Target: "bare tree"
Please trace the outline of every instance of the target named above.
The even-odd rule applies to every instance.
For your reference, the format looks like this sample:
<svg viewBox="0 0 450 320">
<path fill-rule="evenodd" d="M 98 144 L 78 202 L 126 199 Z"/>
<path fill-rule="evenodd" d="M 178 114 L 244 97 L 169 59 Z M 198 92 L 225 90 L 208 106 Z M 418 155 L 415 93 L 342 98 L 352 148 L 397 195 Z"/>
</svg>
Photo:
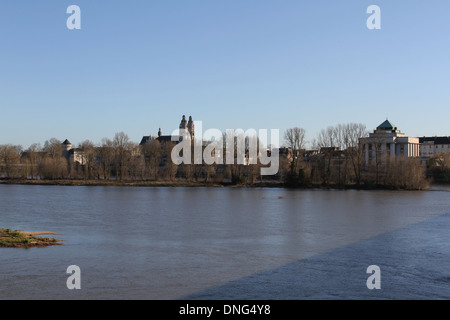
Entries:
<svg viewBox="0 0 450 320">
<path fill-rule="evenodd" d="M 130 176 L 133 180 L 144 180 L 146 175 L 146 168 L 144 156 L 141 154 L 132 154 L 131 157 L 128 167 L 128 169 Z"/>
<path fill-rule="evenodd" d="M 314 142 L 314 147 L 321 150 L 322 156 L 318 168 L 324 184 L 329 184 L 332 180 L 339 185 L 343 184 L 346 185 L 351 178 L 359 185 L 361 182 L 361 177 L 364 166 L 364 153 L 363 146 L 360 145 L 360 138 L 366 137 L 368 133 L 366 129 L 365 125 L 356 123 L 349 123 L 347 124 L 339 124 L 335 126 L 330 126 L 325 129 L 321 130 Z M 353 178 L 350 176 L 353 171 Z"/>
<path fill-rule="evenodd" d="M 146 167 L 152 179 L 158 179 L 158 175 L 160 167 L 161 161 L 162 150 L 161 149 L 161 144 L 158 140 L 154 140 L 144 144 L 142 147 L 142 152 L 145 158 L 146 162 Z"/>
<path fill-rule="evenodd" d="M 97 158 L 96 149 L 94 143 L 89 140 L 84 140 L 79 146 L 83 154 L 85 173 L 85 179 L 90 179 L 94 178 L 94 176 L 98 177 L 97 173 L 95 175 L 96 171 L 97 165 L 96 167 Z"/>
<path fill-rule="evenodd" d="M 359 142 L 361 138 L 367 137 L 368 133 L 364 124 L 352 123 L 340 124 L 334 127 L 334 143 L 341 151 L 339 154 L 340 156 L 337 162 L 338 166 L 338 181 L 339 185 L 343 180 L 344 185 L 348 183 L 348 176 L 352 170 L 354 174 L 354 179 L 359 185 L 361 178 L 361 172 L 363 168 L 364 151 Z"/>
<path fill-rule="evenodd" d="M 166 142 L 162 144 L 161 152 L 162 153 L 163 171 L 163 177 L 168 180 L 174 180 L 176 176 L 176 174 L 178 170 L 178 166 L 173 162 L 171 158 L 171 154 L 174 144 L 171 142 Z"/>
<path fill-rule="evenodd" d="M 40 166 L 40 170 L 44 178 L 54 179 L 67 178 L 69 174 L 69 164 L 68 159 L 63 157 L 63 149 L 61 141 L 55 138 L 51 138 L 50 140 L 45 141 L 43 149 L 45 156 Z"/>
<path fill-rule="evenodd" d="M 18 170 L 14 170 L 20 163 L 20 158 L 22 151 L 22 147 L 17 145 L 14 145 L 9 144 L 5 145 L 0 145 L 0 165 L 2 165 L 5 175 L 9 178 L 13 176 L 13 172 Z"/>
<path fill-rule="evenodd" d="M 114 159 L 114 148 L 113 141 L 107 138 L 103 138 L 102 141 L 101 145 L 98 150 L 98 152 L 100 160 L 99 164 L 100 166 L 99 171 L 101 171 L 103 176 L 103 179 L 108 180 L 111 178 L 111 166 L 113 165 Z"/>
<path fill-rule="evenodd" d="M 56 138 L 52 138 L 44 142 L 43 152 L 44 151 L 49 156 L 54 159 L 61 157 L 63 149 L 62 148 L 62 142 Z"/>
<path fill-rule="evenodd" d="M 357 185 L 360 185 L 362 176 L 362 172 L 364 168 L 365 157 L 364 152 L 364 146 L 360 144 L 360 139 L 368 136 L 368 132 L 364 124 L 356 123 L 351 123 L 346 125 L 345 132 L 345 150 L 347 161 L 349 158 L 353 169 L 355 181 Z"/>
<path fill-rule="evenodd" d="M 336 130 L 333 126 L 330 126 L 325 129 L 322 129 L 318 135 L 315 141 L 315 147 L 321 151 L 323 157 L 319 165 L 319 169 L 321 173 L 322 179 L 322 183 L 329 185 L 331 181 L 332 169 L 333 150 L 337 147 Z"/>
<path fill-rule="evenodd" d="M 113 145 L 115 153 L 116 176 L 119 180 L 123 179 L 127 169 L 127 165 L 131 158 L 131 151 L 132 147 L 128 136 L 124 132 L 120 132 L 115 134 L 113 141 Z"/>
<path fill-rule="evenodd" d="M 305 133 L 306 133 L 305 129 L 297 127 L 293 127 L 295 128 L 290 128 L 286 130 L 284 137 L 285 141 L 286 142 L 288 147 L 292 149 L 294 151 L 299 150 L 304 148 L 305 144 Z"/>
<path fill-rule="evenodd" d="M 428 182 L 426 178 L 425 170 L 425 166 L 421 164 L 420 159 L 411 158 L 401 155 L 391 161 L 389 174 L 386 175 L 383 181 L 384 187 L 396 189 L 417 190 L 424 189 L 428 187 Z"/>
<path fill-rule="evenodd" d="M 32 181 L 35 177 L 35 176 L 39 174 L 39 172 L 38 168 L 41 160 L 40 153 L 42 149 L 41 145 L 37 143 L 33 143 L 25 152 L 26 156 L 25 161 L 29 167 L 29 171 L 31 179 Z"/>
<path fill-rule="evenodd" d="M 288 148 L 290 155 L 288 153 L 288 157 L 290 157 L 290 171 L 285 179 L 290 184 L 296 185 L 298 181 L 298 175 L 297 171 L 298 169 L 299 163 L 302 159 L 300 152 L 301 149 L 304 149 L 305 145 L 305 133 L 306 133 L 305 129 L 297 127 L 287 129 L 284 135 L 284 138 Z"/>
</svg>

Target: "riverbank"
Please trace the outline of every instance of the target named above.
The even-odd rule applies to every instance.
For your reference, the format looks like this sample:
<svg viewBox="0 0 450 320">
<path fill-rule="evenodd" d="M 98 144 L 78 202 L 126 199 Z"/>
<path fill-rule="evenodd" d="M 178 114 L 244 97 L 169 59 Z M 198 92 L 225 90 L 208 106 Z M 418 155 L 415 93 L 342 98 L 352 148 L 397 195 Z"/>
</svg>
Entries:
<svg viewBox="0 0 450 320">
<path fill-rule="evenodd" d="M 223 184 L 191 181 L 180 180 L 166 181 L 154 181 L 120 180 L 88 180 L 66 179 L 44 180 L 13 179 L 0 179 L 0 184 L 9 184 L 32 185 L 47 185 L 70 186 L 120 186 L 141 187 L 139 186 L 148 187 L 152 186 L 159 187 L 221 187 L 225 185 Z"/>
<path fill-rule="evenodd" d="M 58 245 L 62 245 L 61 240 L 55 238 L 43 237 L 38 237 L 41 235 L 60 235 L 57 233 L 47 231 L 31 232 L 18 230 L 4 229 L 0 229 L 0 247 L 17 248 L 45 247 L 49 246 Z"/>
<path fill-rule="evenodd" d="M 131 187 L 284 187 L 284 184 L 280 182 L 260 182 L 253 184 L 234 184 L 230 182 L 216 183 L 218 182 L 191 181 L 185 180 L 84 180 L 70 179 L 40 180 L 18 179 L 0 179 L 0 184 L 23 185 L 44 185 L 67 186 L 108 186 Z"/>
<path fill-rule="evenodd" d="M 43 185 L 66 186 L 104 186 L 127 187 L 222 187 L 245 188 L 275 188 L 298 189 L 328 189 L 351 190 L 427 190 L 435 184 L 431 183 L 427 183 L 423 188 L 417 189 L 412 189 L 382 185 L 352 184 L 347 185 L 337 184 L 324 185 L 314 184 L 303 186 L 290 186 L 282 182 L 276 181 L 268 181 L 262 182 L 258 181 L 252 184 L 242 183 L 244 184 L 236 184 L 229 182 L 210 182 L 187 180 L 98 180 L 70 179 L 53 179 L 55 180 L 45 179 L 34 180 L 26 179 L 8 179 L 4 178 L 0 180 L 0 184 L 23 185 Z"/>
</svg>

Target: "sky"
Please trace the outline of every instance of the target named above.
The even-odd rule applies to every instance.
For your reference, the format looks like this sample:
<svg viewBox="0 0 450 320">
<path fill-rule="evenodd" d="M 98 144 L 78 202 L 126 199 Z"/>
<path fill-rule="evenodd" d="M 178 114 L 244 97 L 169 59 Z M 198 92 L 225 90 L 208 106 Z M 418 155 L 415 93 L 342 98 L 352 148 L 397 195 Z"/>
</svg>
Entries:
<svg viewBox="0 0 450 320">
<path fill-rule="evenodd" d="M 450 0 L 370 0 L 282 0 L 153 0 L 149 1 L 59 0 L 0 0 L 0 144 L 19 144 L 26 148 L 54 137 L 62 141 L 68 138 L 75 146 L 87 139 L 99 144 L 103 137 L 112 139 L 117 132 L 124 132 L 137 144 L 144 135 L 156 135 L 160 127 L 165 135 L 177 128 L 183 115 L 202 122 L 203 129 L 279 129 L 281 138 L 286 128 L 299 127 L 306 129 L 306 140 L 312 141 L 322 129 L 342 123 L 364 123 L 370 132 L 387 118 L 408 136 L 450 136 Z M 366 24 L 369 5 L 379 5 L 381 12 L 381 29 L 369 30 Z M 70 15 L 66 11 L 71 4 L 81 8 L 81 30 L 68 30 L 66 23 Z"/>
</svg>

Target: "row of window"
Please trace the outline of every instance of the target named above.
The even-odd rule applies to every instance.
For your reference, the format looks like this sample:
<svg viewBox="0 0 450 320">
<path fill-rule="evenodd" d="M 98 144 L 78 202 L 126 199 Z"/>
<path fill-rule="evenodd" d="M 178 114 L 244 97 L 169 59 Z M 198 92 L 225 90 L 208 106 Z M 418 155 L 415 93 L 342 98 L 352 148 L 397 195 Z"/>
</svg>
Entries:
<svg viewBox="0 0 450 320">
<path fill-rule="evenodd" d="M 448 145 L 423 145 L 420 147 L 425 148 L 432 149 L 434 146 L 437 150 L 439 147 L 444 148 L 449 148 L 450 150 L 450 144 L 446 144 Z"/>
</svg>

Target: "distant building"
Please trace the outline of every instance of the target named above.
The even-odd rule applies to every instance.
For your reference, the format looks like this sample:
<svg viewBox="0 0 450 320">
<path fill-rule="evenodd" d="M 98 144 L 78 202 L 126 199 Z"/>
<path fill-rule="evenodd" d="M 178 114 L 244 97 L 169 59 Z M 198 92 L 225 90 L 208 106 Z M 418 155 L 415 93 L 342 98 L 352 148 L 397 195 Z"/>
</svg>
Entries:
<svg viewBox="0 0 450 320">
<path fill-rule="evenodd" d="M 425 137 L 419 138 L 420 144 L 420 156 L 425 160 L 429 159 L 429 158 L 441 153 L 450 153 L 450 137 L 444 137 Z"/>
<path fill-rule="evenodd" d="M 194 140 L 195 136 L 195 132 L 194 123 L 192 119 L 192 116 L 189 116 L 189 120 L 187 122 L 185 114 L 184 116 L 183 114 L 179 127 L 179 135 L 175 137 L 174 136 L 175 141 L 181 141 L 181 137 L 186 133 L 188 134 L 191 140 Z M 144 136 L 141 140 L 140 145 L 144 145 L 144 144 L 155 140 L 161 142 L 168 142 L 172 141 L 172 135 L 162 135 L 162 132 L 160 127 L 158 133 L 155 137 L 155 135 Z"/>
<path fill-rule="evenodd" d="M 83 165 L 86 163 L 84 154 L 82 150 L 78 148 L 73 148 L 73 146 L 69 141 L 67 138 L 62 144 L 62 155 L 67 159 L 74 163 L 79 163 L 77 164 Z"/>
<path fill-rule="evenodd" d="M 308 160 L 320 154 L 320 150 L 305 150 L 304 155 L 304 159 Z"/>
<path fill-rule="evenodd" d="M 365 152 L 365 161 L 366 165 L 372 164 L 376 161 L 386 161 L 393 158 L 401 156 L 408 157 L 420 157 L 420 143 L 419 138 L 408 137 L 402 132 L 388 120 L 386 120 L 376 128 L 373 133 L 369 133 L 369 137 L 360 139 L 360 143 L 363 147 Z"/>
<path fill-rule="evenodd" d="M 319 151 L 319 153 L 326 154 L 335 153 L 341 150 L 340 149 L 339 147 L 321 147 Z"/>
</svg>

